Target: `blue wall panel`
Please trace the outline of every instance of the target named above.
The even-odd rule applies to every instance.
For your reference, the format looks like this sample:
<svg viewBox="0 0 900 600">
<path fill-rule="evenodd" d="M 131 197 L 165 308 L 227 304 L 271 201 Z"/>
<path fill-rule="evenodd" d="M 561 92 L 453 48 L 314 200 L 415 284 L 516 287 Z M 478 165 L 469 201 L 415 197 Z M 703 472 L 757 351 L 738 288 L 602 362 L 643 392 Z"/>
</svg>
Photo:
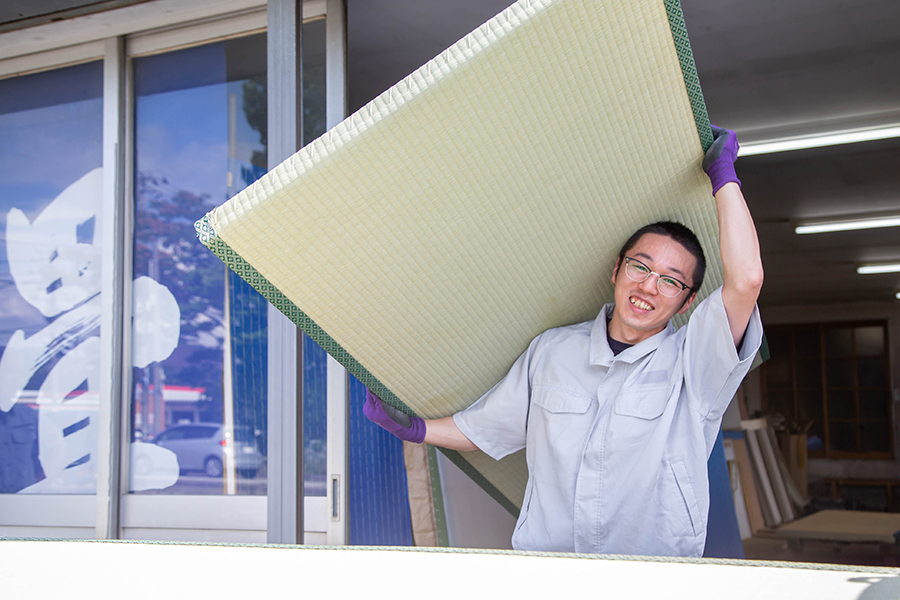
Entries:
<svg viewBox="0 0 900 600">
<path fill-rule="evenodd" d="M 349 465 L 349 543 L 355 545 L 386 545 L 407 546 L 412 545 L 412 538 L 405 466 L 401 441 L 366 419 L 362 412 L 367 388 L 350 375 L 349 437 L 348 459 Z"/>
</svg>

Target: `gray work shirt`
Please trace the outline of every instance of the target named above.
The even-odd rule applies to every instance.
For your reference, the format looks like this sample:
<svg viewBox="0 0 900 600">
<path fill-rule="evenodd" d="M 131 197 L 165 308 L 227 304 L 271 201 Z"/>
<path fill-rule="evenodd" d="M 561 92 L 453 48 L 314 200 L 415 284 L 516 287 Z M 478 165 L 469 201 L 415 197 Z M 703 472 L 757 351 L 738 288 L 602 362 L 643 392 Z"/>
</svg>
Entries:
<svg viewBox="0 0 900 600">
<path fill-rule="evenodd" d="M 496 460 L 525 447 L 529 476 L 522 508 L 512 540 L 515 549 L 614 554 L 701 556 L 704 548 L 709 505 L 707 464 L 723 415 L 761 344 L 762 330 L 758 309 L 754 310 L 739 353 L 735 348 L 719 288 L 695 308 L 687 325 L 677 331 L 671 323 L 663 331 L 613 356 L 607 341 L 607 323 L 614 305 L 606 305 L 594 321 L 549 330 L 536 337 L 503 379 L 474 404 L 453 417 L 457 426 L 477 447 Z"/>
</svg>

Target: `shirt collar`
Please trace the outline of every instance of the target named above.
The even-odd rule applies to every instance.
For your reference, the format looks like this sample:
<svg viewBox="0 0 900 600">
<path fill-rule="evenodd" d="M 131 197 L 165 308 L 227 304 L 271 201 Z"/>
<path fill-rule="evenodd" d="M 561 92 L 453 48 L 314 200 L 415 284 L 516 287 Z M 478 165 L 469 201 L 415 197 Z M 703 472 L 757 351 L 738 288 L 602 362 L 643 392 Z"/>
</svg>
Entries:
<svg viewBox="0 0 900 600">
<path fill-rule="evenodd" d="M 590 364 L 609 367 L 614 360 L 631 363 L 657 349 L 666 338 L 675 332 L 675 328 L 670 321 L 662 331 L 623 351 L 617 355 L 613 355 L 606 338 L 607 334 L 607 321 L 613 315 L 614 303 L 605 304 L 592 325 L 590 340 Z"/>
</svg>

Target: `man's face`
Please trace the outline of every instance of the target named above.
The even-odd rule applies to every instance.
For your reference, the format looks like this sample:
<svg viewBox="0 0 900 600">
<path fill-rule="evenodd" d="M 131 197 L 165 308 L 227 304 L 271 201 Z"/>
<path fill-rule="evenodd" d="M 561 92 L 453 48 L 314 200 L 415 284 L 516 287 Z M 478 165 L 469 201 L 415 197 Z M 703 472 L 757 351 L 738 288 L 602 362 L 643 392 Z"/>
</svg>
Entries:
<svg viewBox="0 0 900 600">
<path fill-rule="evenodd" d="M 675 297 L 668 297 L 659 293 L 657 285 L 658 275 L 652 274 L 643 282 L 635 282 L 626 275 L 625 266 L 617 261 L 611 280 L 615 285 L 615 307 L 609 326 L 610 337 L 621 342 L 636 344 L 663 330 L 674 315 L 687 312 L 696 295 L 689 290 L 685 290 Z M 689 286 L 693 286 L 693 273 L 696 262 L 695 257 L 679 243 L 666 236 L 650 233 L 642 236 L 626 256 L 639 260 L 656 273 L 673 277 Z"/>
</svg>

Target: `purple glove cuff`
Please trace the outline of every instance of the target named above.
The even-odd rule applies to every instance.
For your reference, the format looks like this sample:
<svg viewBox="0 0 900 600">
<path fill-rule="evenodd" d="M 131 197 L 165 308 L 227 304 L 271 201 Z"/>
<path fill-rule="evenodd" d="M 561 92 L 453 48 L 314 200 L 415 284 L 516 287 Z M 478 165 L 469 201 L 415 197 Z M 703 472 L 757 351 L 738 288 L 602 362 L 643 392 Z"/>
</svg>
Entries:
<svg viewBox="0 0 900 600">
<path fill-rule="evenodd" d="M 707 173 L 712 184 L 714 196 L 725 184 L 731 182 L 736 182 L 740 187 L 741 183 L 736 174 L 733 162 L 724 158 L 721 158 L 710 165 Z"/>
<path fill-rule="evenodd" d="M 370 420 L 402 440 L 420 444 L 425 440 L 426 428 L 425 421 L 419 417 L 407 415 L 392 407 L 383 404 L 379 397 L 367 389 L 366 403 L 363 408 L 364 415 Z"/>
</svg>

